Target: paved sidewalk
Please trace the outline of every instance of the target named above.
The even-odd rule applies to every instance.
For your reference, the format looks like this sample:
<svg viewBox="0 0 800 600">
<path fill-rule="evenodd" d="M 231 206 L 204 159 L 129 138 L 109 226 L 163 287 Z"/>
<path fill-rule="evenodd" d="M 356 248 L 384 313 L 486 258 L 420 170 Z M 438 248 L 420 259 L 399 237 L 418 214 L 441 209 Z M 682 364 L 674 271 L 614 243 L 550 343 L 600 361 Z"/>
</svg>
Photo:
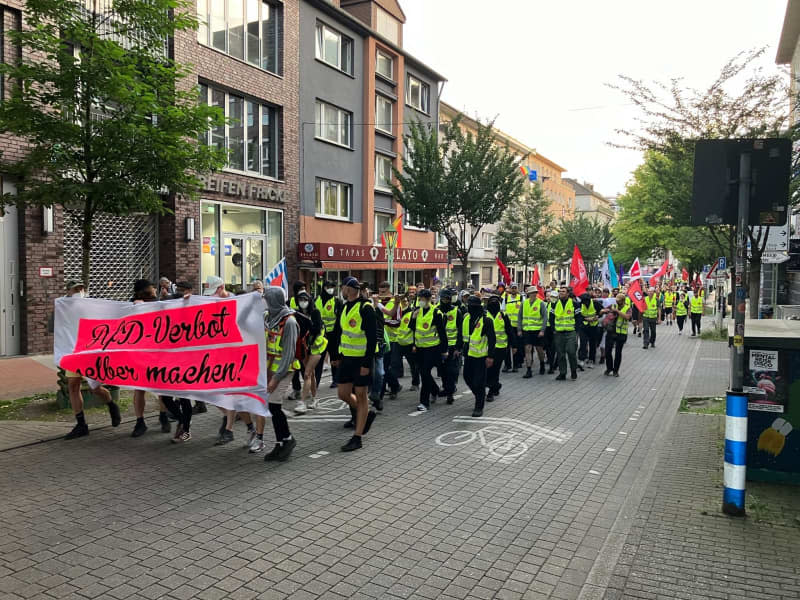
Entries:
<svg viewBox="0 0 800 600">
<path fill-rule="evenodd" d="M 577 382 L 555 382 L 552 375 L 523 381 L 521 373 L 504 375 L 502 394 L 481 419 L 471 419 L 472 399 L 460 382 L 460 396 L 452 407 L 438 403 L 426 414 L 415 413 L 416 396 L 406 390 L 379 415 L 361 451 L 346 455 L 338 451 L 350 434 L 341 428 L 348 412 L 326 386 L 322 408 L 309 416 L 289 420 L 299 445 L 288 463 L 268 464 L 242 449 L 243 428 L 237 424 L 236 442 L 221 448 L 212 445 L 219 420 L 215 410 L 194 420 L 191 443 L 173 446 L 153 428 L 143 438 L 131 439 L 128 431 L 102 429 L 83 439 L 28 446 L 0 454 L 0 493 L 4 499 L 4 534 L 0 540 L 0 595 L 4 598 L 260 598 L 423 598 L 452 600 L 470 598 L 577 598 L 584 588 L 606 591 L 588 578 L 608 559 L 601 549 L 622 546 L 631 529 L 618 518 L 641 503 L 662 445 L 699 352 L 707 344 L 660 325 L 656 350 L 641 350 L 641 338 L 631 338 L 625 349 L 620 378 L 604 377 L 601 367 L 581 373 Z M 707 369 L 723 368 L 723 363 L 710 361 Z"/>
<path fill-rule="evenodd" d="M 0 379 L 3 383 L 0 393 L 0 401 L 32 396 L 41 393 L 56 392 L 58 388 L 55 367 L 52 363 L 52 355 L 46 355 L 41 357 L 26 356 L 0 359 Z"/>
</svg>

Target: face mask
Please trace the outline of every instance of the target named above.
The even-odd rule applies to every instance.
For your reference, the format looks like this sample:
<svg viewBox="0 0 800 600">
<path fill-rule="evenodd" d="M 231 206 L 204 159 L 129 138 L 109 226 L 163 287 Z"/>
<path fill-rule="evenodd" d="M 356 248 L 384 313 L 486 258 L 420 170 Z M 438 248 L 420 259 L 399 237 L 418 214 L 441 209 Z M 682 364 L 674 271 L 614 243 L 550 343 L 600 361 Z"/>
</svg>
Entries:
<svg viewBox="0 0 800 600">
<path fill-rule="evenodd" d="M 335 290 L 333 289 L 335 288 L 325 288 L 326 293 L 330 295 L 333 295 Z"/>
<path fill-rule="evenodd" d="M 492 315 L 496 315 L 499 312 L 500 308 L 499 304 L 493 303 L 488 305 L 488 310 Z"/>
<path fill-rule="evenodd" d="M 303 300 L 298 303 L 300 308 L 305 309 L 309 306 L 309 302 L 304 300 Z"/>
<path fill-rule="evenodd" d="M 440 299 L 441 304 L 446 305 L 450 304 L 451 300 L 449 297 L 445 298 L 444 297 Z"/>
<path fill-rule="evenodd" d="M 82 298 L 86 298 L 87 296 L 85 290 L 81 290 L 78 294 L 79 297 Z"/>
<path fill-rule="evenodd" d="M 480 306 L 469 306 L 468 309 L 469 314 L 473 316 L 479 316 L 483 314 L 483 308 Z"/>
<path fill-rule="evenodd" d="M 426 308 L 429 306 L 429 302 L 426 300 L 420 300 L 418 303 L 418 304 L 420 308 Z"/>
</svg>

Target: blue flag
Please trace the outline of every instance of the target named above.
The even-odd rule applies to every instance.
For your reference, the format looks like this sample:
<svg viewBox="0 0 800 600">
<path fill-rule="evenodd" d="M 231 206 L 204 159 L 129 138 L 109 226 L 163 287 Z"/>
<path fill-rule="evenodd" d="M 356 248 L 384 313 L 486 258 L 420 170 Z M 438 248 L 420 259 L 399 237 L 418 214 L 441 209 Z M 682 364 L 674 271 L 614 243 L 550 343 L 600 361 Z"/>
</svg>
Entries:
<svg viewBox="0 0 800 600">
<path fill-rule="evenodd" d="M 609 275 L 611 280 L 611 284 L 612 288 L 619 288 L 619 281 L 617 277 L 617 272 L 611 255 L 609 251 L 607 260 Z"/>
</svg>

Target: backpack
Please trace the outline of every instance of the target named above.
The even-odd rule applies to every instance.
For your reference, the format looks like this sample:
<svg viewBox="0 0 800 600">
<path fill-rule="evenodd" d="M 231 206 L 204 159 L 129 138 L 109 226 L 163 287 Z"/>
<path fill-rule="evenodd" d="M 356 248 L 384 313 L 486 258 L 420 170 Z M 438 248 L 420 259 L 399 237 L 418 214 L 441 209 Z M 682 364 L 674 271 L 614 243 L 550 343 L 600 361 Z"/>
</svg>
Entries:
<svg viewBox="0 0 800 600">
<path fill-rule="evenodd" d="M 312 328 L 312 320 L 307 316 L 298 312 L 293 312 L 282 319 L 278 325 L 279 335 L 282 337 L 285 324 L 288 318 L 293 316 L 298 325 L 298 334 L 295 349 L 294 358 L 302 362 L 309 353 L 308 339 Z"/>
</svg>

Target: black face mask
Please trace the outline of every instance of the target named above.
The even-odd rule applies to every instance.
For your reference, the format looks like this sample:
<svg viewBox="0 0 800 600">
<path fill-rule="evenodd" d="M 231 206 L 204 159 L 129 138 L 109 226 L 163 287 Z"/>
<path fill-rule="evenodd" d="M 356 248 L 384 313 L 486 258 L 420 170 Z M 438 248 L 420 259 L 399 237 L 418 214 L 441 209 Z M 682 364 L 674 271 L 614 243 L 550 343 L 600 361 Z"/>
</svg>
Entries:
<svg viewBox="0 0 800 600">
<path fill-rule="evenodd" d="M 471 316 L 481 316 L 483 313 L 483 308 L 480 306 L 478 306 L 473 305 L 468 307 L 468 311 Z"/>
<path fill-rule="evenodd" d="M 500 305 L 496 303 L 492 303 L 488 305 L 488 312 L 495 316 L 497 315 L 500 309 Z"/>
</svg>

